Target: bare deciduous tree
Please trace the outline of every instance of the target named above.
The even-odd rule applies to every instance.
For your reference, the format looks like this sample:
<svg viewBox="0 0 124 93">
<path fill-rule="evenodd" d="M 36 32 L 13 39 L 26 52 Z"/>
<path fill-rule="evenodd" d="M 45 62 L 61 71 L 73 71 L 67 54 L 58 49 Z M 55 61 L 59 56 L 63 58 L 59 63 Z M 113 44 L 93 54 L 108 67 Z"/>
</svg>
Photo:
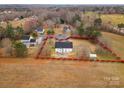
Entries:
<svg viewBox="0 0 124 93">
<path fill-rule="evenodd" d="M 31 18 L 30 18 L 26 21 L 25 21 L 24 25 L 24 29 L 25 33 L 29 33 L 30 32 L 35 28 L 38 26 L 38 22 L 37 19 Z"/>
<path fill-rule="evenodd" d="M 2 48 L 3 52 L 2 50 L 2 55 L 5 57 L 12 56 L 12 43 L 10 39 L 6 38 L 2 40 Z"/>
</svg>

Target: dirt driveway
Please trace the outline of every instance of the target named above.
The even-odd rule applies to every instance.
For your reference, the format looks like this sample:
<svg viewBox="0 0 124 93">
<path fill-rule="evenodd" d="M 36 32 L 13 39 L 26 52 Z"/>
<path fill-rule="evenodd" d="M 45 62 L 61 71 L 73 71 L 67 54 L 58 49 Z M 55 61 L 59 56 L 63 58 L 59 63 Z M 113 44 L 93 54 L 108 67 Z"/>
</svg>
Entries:
<svg viewBox="0 0 124 93">
<path fill-rule="evenodd" d="M 0 87 L 124 87 L 124 72 L 123 67 L 124 69 L 124 64 L 118 63 L 95 63 L 87 62 L 61 61 L 44 60 L 38 59 L 38 60 L 31 58 L 20 59 L 8 58 L 0 58 Z"/>
</svg>

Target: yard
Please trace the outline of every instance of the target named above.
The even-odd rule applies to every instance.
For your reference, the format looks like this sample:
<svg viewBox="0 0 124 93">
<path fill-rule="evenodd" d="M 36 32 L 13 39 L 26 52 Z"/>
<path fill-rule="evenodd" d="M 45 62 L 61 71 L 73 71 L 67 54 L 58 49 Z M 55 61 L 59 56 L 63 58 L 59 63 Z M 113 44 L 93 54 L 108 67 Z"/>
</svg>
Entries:
<svg viewBox="0 0 124 93">
<path fill-rule="evenodd" d="M 58 55 L 55 51 L 55 43 L 56 41 L 53 37 L 52 39 L 48 39 L 45 45 L 44 46 L 44 47 L 40 55 L 40 56 L 44 57 L 43 56 L 45 57 L 46 56 L 58 58 L 62 57 L 67 58 L 84 58 L 84 59 L 87 57 L 83 56 L 85 57 L 81 56 L 83 57 L 80 56 L 84 54 L 81 53 L 83 52 L 82 48 L 85 48 L 83 49 L 87 50 L 87 54 L 86 52 L 87 55 L 89 50 L 90 53 L 97 53 L 95 51 L 98 45 L 94 43 L 92 43 L 88 40 L 75 39 L 71 39 L 71 38 L 66 41 L 69 41 L 73 43 L 73 51 L 71 53 L 64 55 Z M 116 59 L 115 55 L 114 57 L 110 52 L 108 55 L 104 54 L 100 55 L 101 54 L 97 54 L 98 57 L 96 58 L 100 59 L 109 60 Z"/>
<path fill-rule="evenodd" d="M 41 59 L 37 60 L 33 58 L 24 58 L 26 59 L 18 58 L 1 58 L 0 61 L 0 87 L 54 87 L 66 87 L 91 87 L 124 87 L 124 64 L 120 63 L 97 63 L 87 62 L 79 61 L 81 62 L 69 61 L 61 61 L 43 60 Z"/>
<path fill-rule="evenodd" d="M 111 22 L 112 24 L 112 25 L 116 26 L 117 24 L 124 23 L 124 15 L 122 14 L 102 14 L 101 17 L 103 22 L 108 23 L 106 22 Z"/>
<path fill-rule="evenodd" d="M 109 39 L 107 40 L 111 41 L 111 46 L 113 51 L 115 51 L 123 60 L 124 58 L 124 36 L 117 35 L 112 33 L 106 32 L 102 32 L 104 38 Z"/>
</svg>

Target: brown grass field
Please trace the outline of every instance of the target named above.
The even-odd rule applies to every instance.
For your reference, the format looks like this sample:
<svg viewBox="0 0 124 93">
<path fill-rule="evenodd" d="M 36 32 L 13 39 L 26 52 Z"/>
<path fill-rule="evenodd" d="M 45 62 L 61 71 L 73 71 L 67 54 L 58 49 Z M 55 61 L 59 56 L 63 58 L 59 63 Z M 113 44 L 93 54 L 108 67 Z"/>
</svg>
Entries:
<svg viewBox="0 0 124 93">
<path fill-rule="evenodd" d="M 102 32 L 104 38 L 109 39 L 107 40 L 111 41 L 111 46 L 113 51 L 115 51 L 123 60 L 124 58 L 124 36 L 117 35 L 112 33 L 106 32 Z"/>
<path fill-rule="evenodd" d="M 124 23 L 124 15 L 122 14 L 102 14 L 101 17 L 103 21 L 103 22 L 108 23 L 106 22 L 111 22 L 113 26 L 114 24 L 116 27 L 117 24 Z"/>
<path fill-rule="evenodd" d="M 67 61 L 59 60 L 61 61 L 54 60 L 50 60 L 34 59 L 32 56 L 32 58 L 0 58 L 0 86 L 1 88 L 6 87 L 6 88 L 11 87 L 15 87 L 13 88 L 20 87 L 18 88 L 27 87 L 31 88 L 38 87 L 45 87 L 54 88 L 63 87 L 67 88 L 74 87 L 78 88 L 87 87 L 124 87 L 124 64 L 122 63 L 103 63 L 91 62 L 79 61 L 81 62 L 75 61 Z M 103 36 L 112 42 L 112 49 L 117 53 L 124 59 L 124 36 L 121 36 L 110 33 L 104 32 L 102 32 Z M 91 46 L 91 49 L 94 49 L 94 45 L 84 40 L 84 44 L 86 44 L 89 46 Z M 75 45 L 79 45 L 83 42 L 78 40 L 73 40 L 73 41 Z M 30 54 L 32 55 L 29 57 L 31 57 L 34 52 L 35 49 L 32 48 Z M 14 24 L 20 25 L 15 22 Z M 58 33 L 60 32 L 56 32 L 54 33 Z"/>
<path fill-rule="evenodd" d="M 124 15 L 122 14 L 101 14 L 102 22 L 105 23 L 111 22 L 113 24 L 111 25 L 117 26 L 117 24 L 124 23 Z M 98 17 L 98 14 L 94 12 L 86 12 L 85 15 L 88 16 L 92 16 L 90 17 L 94 16 Z M 83 15 L 84 15 L 84 14 L 83 13 Z"/>
<path fill-rule="evenodd" d="M 0 87 L 43 87 L 86 87 L 124 87 L 124 69 L 123 71 L 124 64 L 120 63 L 100 63 L 88 62 L 66 61 L 46 60 L 30 58 L 1 58 L 0 61 Z"/>
</svg>

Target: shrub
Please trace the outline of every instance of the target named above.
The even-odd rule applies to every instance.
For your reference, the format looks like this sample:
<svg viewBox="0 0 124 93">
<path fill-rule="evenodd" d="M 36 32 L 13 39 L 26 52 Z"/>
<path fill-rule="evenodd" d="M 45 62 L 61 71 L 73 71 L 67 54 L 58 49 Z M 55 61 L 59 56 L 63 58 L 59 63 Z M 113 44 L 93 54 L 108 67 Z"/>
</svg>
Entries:
<svg viewBox="0 0 124 93">
<path fill-rule="evenodd" d="M 37 38 L 38 36 L 39 35 L 35 32 L 31 32 L 33 33 L 31 34 L 33 38 Z"/>
<path fill-rule="evenodd" d="M 66 22 L 62 19 L 60 19 L 60 23 L 63 24 Z"/>
<path fill-rule="evenodd" d="M 120 24 L 118 24 L 118 28 L 124 28 L 124 24 L 122 23 Z"/>
<path fill-rule="evenodd" d="M 5 32 L 5 36 L 8 38 L 13 39 L 14 37 L 14 29 L 11 24 L 7 23 L 6 31 Z"/>
<path fill-rule="evenodd" d="M 96 28 L 100 27 L 102 23 L 102 19 L 100 18 L 98 18 L 94 20 L 94 25 Z"/>
<path fill-rule="evenodd" d="M 101 36 L 101 32 L 96 30 L 94 27 L 88 27 L 85 32 L 85 35 L 92 38 L 96 38 L 100 36 Z"/>
<path fill-rule="evenodd" d="M 13 34 L 15 34 L 15 38 L 18 39 L 19 39 L 24 35 L 24 31 L 22 26 L 19 27 L 19 25 L 15 30 L 17 31 Z"/>
<path fill-rule="evenodd" d="M 26 45 L 22 44 L 24 43 L 19 42 L 15 42 L 14 44 L 15 52 L 16 57 L 23 57 L 27 56 L 27 49 Z"/>
<path fill-rule="evenodd" d="M 48 31 L 47 29 L 47 34 L 49 35 L 53 35 L 55 33 L 53 29 L 49 29 Z"/>
</svg>

